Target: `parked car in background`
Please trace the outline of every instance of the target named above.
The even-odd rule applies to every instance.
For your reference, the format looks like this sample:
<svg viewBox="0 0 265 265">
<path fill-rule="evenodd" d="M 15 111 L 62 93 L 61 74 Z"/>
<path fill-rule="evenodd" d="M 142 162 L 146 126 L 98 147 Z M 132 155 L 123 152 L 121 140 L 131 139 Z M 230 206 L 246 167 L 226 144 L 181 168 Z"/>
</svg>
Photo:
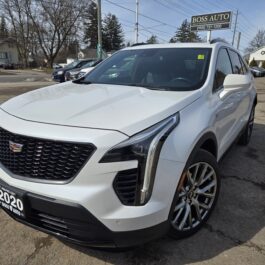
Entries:
<svg viewBox="0 0 265 265">
<path fill-rule="evenodd" d="M 257 96 L 253 77 L 239 53 L 230 44 L 219 43 L 183 43 L 148 45 L 125 48 L 101 63 L 89 74 L 77 80 L 32 91 L 13 98 L 0 105 L 0 207 L 17 221 L 74 243 L 100 247 L 125 247 L 139 245 L 167 234 L 174 238 L 188 237 L 197 232 L 206 222 L 215 207 L 219 194 L 221 178 L 218 163 L 233 143 L 239 139 L 240 144 L 247 145 L 251 137 Z M 224 216 L 227 210 L 221 207 L 218 212 Z"/>
<path fill-rule="evenodd" d="M 265 69 L 261 67 L 259 67 L 253 66 L 255 67 L 250 67 L 250 70 L 254 77 L 261 77 L 265 76 Z"/>
<path fill-rule="evenodd" d="M 83 59 L 81 60 L 77 60 L 69 64 L 64 67 L 59 69 L 55 69 L 52 74 L 52 77 L 54 81 L 59 82 L 65 82 L 65 73 L 70 70 L 75 69 L 81 68 L 84 65 L 92 61 L 95 61 L 92 59 Z"/>
<path fill-rule="evenodd" d="M 75 77 L 75 79 L 78 79 L 82 77 L 94 69 L 97 65 L 103 61 L 103 59 L 99 60 L 98 60 L 93 63 L 90 67 L 84 67 L 79 71 Z"/>
<path fill-rule="evenodd" d="M 54 63 L 53 65 L 53 69 L 59 69 L 64 68 L 59 64 Z"/>
<path fill-rule="evenodd" d="M 94 60 L 92 61 L 91 61 L 82 66 L 83 67 L 73 69 L 71 70 L 66 71 L 65 76 L 66 81 L 74 80 L 78 78 L 80 71 L 84 71 L 84 69 L 88 69 L 92 68 L 92 69 L 103 60 Z"/>
</svg>

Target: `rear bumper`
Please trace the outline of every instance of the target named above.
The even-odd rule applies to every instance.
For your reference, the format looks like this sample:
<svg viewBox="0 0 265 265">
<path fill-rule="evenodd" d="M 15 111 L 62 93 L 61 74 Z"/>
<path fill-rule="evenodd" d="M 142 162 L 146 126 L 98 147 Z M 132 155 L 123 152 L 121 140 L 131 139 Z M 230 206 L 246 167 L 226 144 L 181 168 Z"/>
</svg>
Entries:
<svg viewBox="0 0 265 265">
<path fill-rule="evenodd" d="M 168 220 L 152 227 L 133 231 L 119 232 L 113 232 L 105 226 L 86 209 L 80 205 L 37 195 L 12 187 L 0 180 L 1 184 L 13 190 L 17 193 L 22 195 L 25 203 L 25 217 L 18 216 L 10 212 L 3 208 L 12 218 L 22 223 L 39 230 L 75 244 L 97 247 L 105 247 L 109 248 L 120 247 L 129 247 L 139 245 L 160 237 L 166 234 L 170 226 Z"/>
</svg>

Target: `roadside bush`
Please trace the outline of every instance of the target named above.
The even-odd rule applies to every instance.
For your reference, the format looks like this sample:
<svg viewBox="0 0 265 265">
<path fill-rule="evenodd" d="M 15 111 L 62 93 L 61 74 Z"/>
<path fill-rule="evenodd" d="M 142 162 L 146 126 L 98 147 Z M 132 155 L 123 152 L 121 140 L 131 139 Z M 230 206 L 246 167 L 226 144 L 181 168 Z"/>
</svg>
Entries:
<svg viewBox="0 0 265 265">
<path fill-rule="evenodd" d="M 256 61 L 255 60 L 254 58 L 249 64 L 250 67 L 257 66 L 258 66 Z"/>
</svg>

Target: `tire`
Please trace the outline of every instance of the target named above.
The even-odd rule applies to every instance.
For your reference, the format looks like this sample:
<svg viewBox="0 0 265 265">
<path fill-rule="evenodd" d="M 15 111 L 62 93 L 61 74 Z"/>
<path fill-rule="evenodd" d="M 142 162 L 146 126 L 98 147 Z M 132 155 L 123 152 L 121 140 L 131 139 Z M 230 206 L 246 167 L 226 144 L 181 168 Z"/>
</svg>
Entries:
<svg viewBox="0 0 265 265">
<path fill-rule="evenodd" d="M 249 144 L 251 137 L 253 129 L 255 113 L 255 108 L 253 105 L 248 122 L 242 134 L 239 139 L 238 144 L 241 145 L 245 146 Z"/>
<path fill-rule="evenodd" d="M 169 221 L 171 225 L 169 232 L 169 236 L 178 239 L 190 236 L 197 232 L 204 224 L 207 221 L 215 206 L 219 195 L 220 185 L 220 177 L 218 165 L 215 157 L 210 153 L 200 148 L 192 157 L 190 162 L 188 162 L 182 175 L 178 185 L 175 197 L 172 204 L 169 216 Z"/>
</svg>

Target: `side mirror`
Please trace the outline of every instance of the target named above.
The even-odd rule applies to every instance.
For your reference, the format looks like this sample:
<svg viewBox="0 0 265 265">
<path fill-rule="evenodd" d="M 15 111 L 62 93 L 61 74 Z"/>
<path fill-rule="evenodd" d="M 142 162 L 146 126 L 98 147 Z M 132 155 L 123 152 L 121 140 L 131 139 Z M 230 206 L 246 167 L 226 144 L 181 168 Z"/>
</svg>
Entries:
<svg viewBox="0 0 265 265">
<path fill-rule="evenodd" d="M 239 90 L 245 89 L 249 87 L 251 83 L 251 78 L 247 75 L 234 74 L 230 74 L 226 76 L 224 80 L 223 87 L 224 88 L 220 93 L 219 95 L 220 99 L 224 99 L 228 96 L 235 91 L 241 91 Z"/>
<path fill-rule="evenodd" d="M 250 86 L 251 80 L 248 75 L 232 74 L 230 74 L 226 76 L 224 80 L 223 86 L 225 90 L 233 90 L 237 89 L 246 88 Z"/>
</svg>

